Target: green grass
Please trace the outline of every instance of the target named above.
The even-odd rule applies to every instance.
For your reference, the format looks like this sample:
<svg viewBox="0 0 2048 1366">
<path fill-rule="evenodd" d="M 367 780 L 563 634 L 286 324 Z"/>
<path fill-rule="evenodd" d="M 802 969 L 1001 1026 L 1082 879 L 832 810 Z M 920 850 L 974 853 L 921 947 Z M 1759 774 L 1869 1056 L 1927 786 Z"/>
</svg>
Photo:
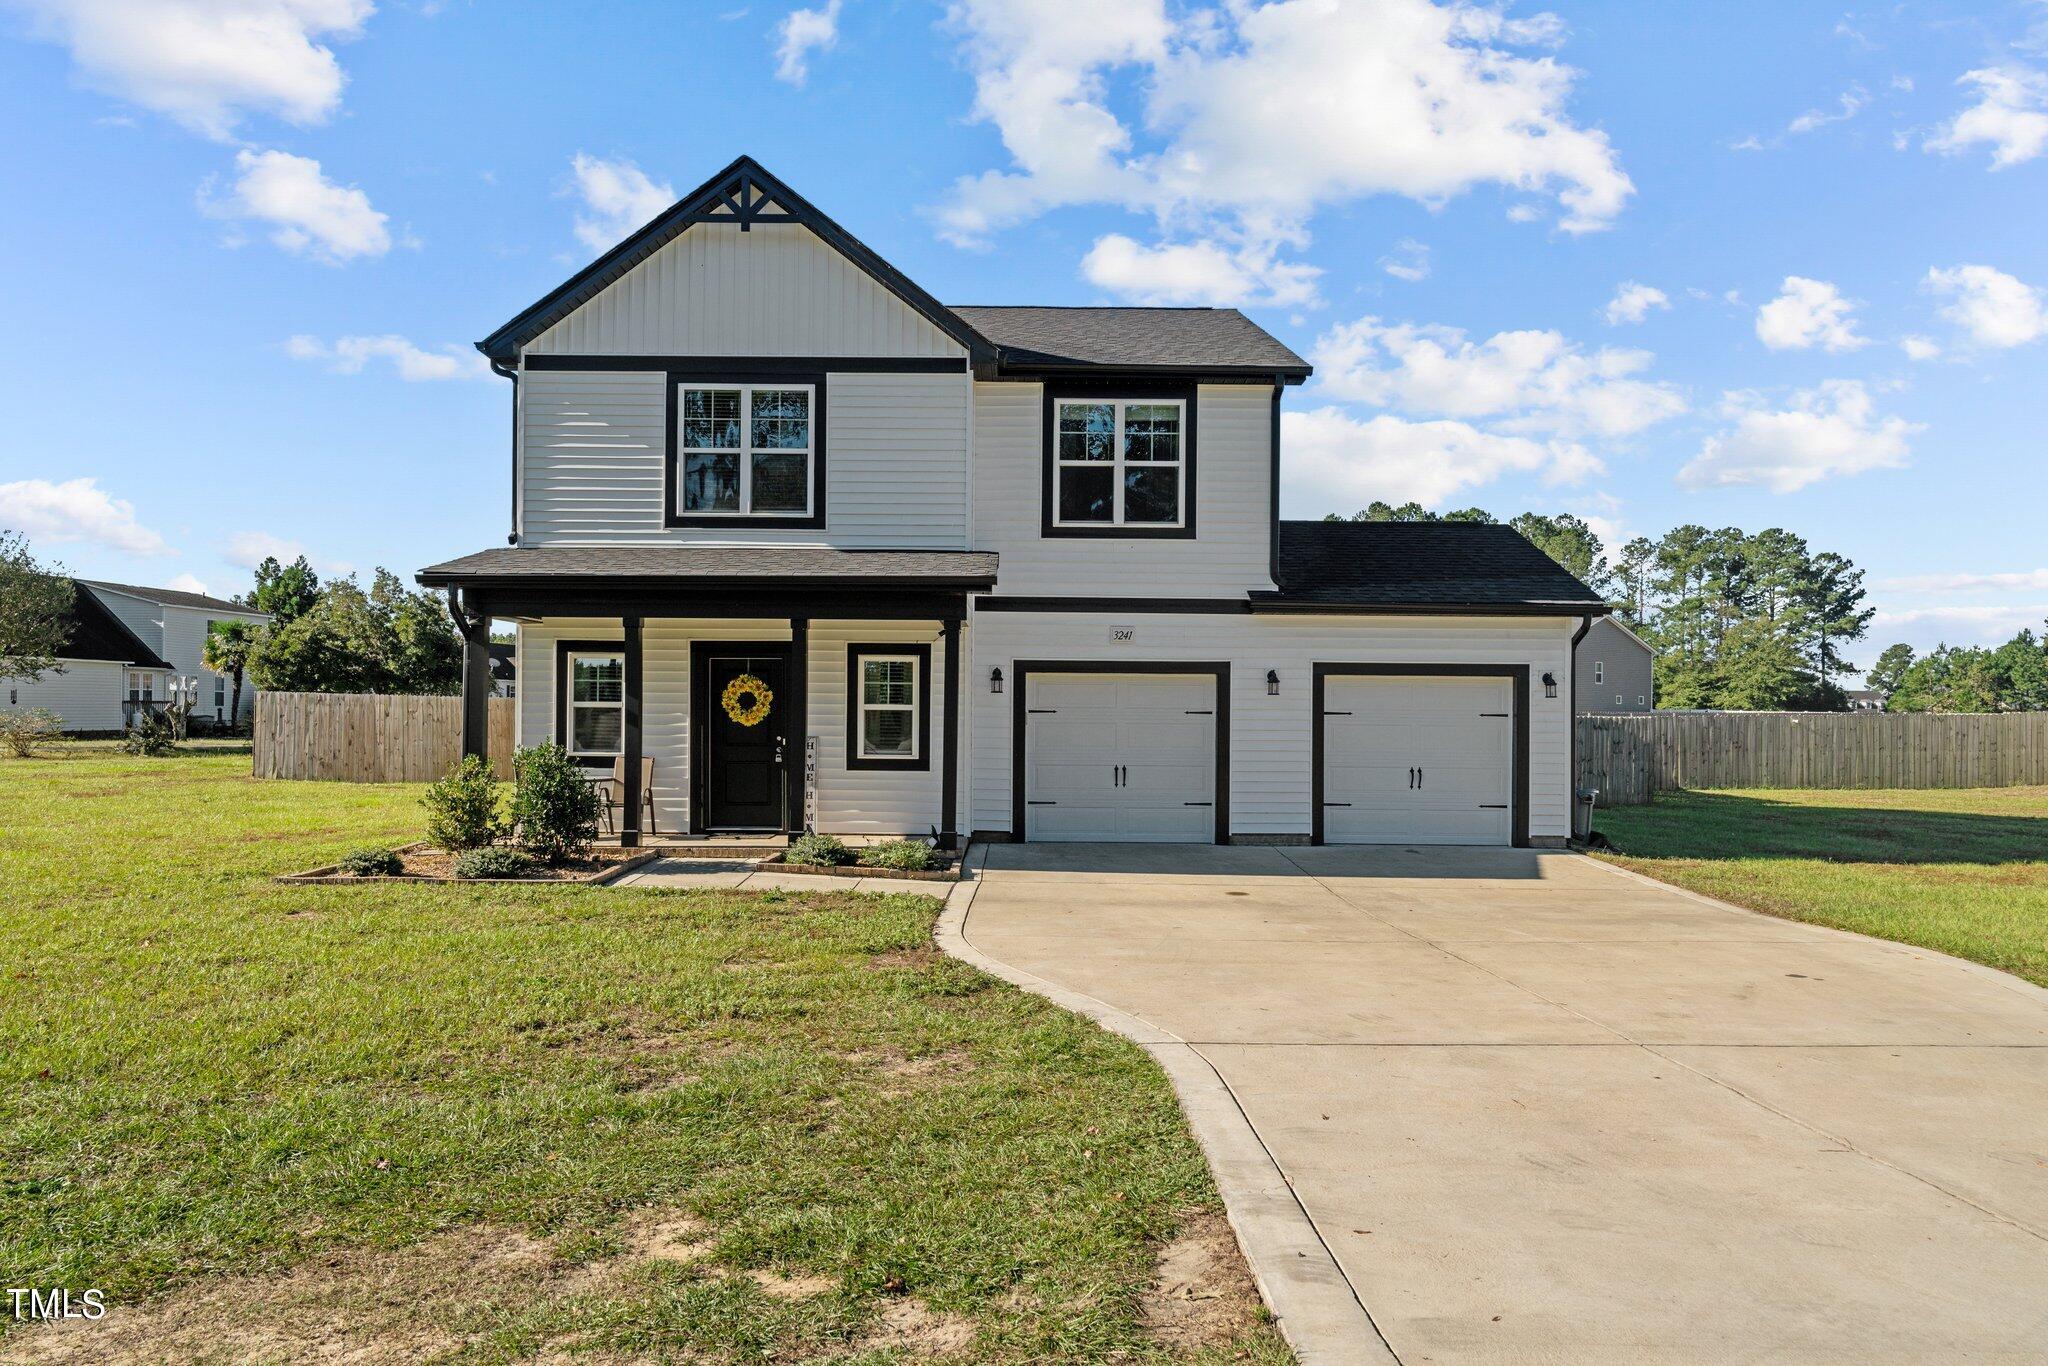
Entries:
<svg viewBox="0 0 2048 1366">
<path fill-rule="evenodd" d="M 579 1297 L 573 1277 L 497 1287 L 485 1277 L 417 1310 L 451 1334 L 453 1356 L 499 1360 L 544 1349 L 789 1360 L 858 1344 L 894 1293 L 972 1321 L 977 1360 L 1150 1360 L 1173 1354 L 1142 1330 L 1136 1306 L 1161 1238 L 1219 1201 L 1164 1079 L 1137 1048 L 930 950 L 937 900 L 913 895 L 679 893 L 569 887 L 277 886 L 269 876 L 331 861 L 349 847 L 418 837 L 418 788 L 251 781 L 245 752 L 140 760 L 85 746 L 0 767 L 0 1285 L 99 1287 L 115 1305 L 198 1295 L 221 1277 L 336 1264 L 482 1228 L 546 1238 L 557 1261 L 604 1263 L 647 1207 L 693 1215 L 717 1241 L 701 1262 L 648 1263 Z M 830 1277 L 834 1290 L 802 1300 L 768 1296 L 740 1270 Z M 1251 1325 L 1198 1353 L 1288 1359 L 1271 1327 Z"/>
<path fill-rule="evenodd" d="M 2048 986 L 2048 787 L 1949 790 L 1809 791 L 1707 791 L 1667 794 L 1647 806 L 1602 810 L 1594 825 L 1615 844 L 1614 861 L 1644 874 L 1767 913 L 1926 947 L 1973 960 Z"/>
</svg>

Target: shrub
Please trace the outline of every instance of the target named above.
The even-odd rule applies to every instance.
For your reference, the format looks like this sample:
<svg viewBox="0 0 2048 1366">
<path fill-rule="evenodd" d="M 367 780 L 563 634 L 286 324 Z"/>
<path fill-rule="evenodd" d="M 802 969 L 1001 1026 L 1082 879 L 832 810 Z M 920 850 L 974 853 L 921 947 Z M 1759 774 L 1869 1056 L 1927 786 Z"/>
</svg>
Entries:
<svg viewBox="0 0 2048 1366">
<path fill-rule="evenodd" d="M 837 866 L 854 862 L 853 852 L 841 841 L 833 836 L 810 833 L 802 835 L 791 841 L 785 854 L 785 862 L 821 866 Z"/>
<path fill-rule="evenodd" d="M 62 736 L 60 718 L 46 708 L 34 708 L 25 711 L 0 714 L 0 743 L 16 757 L 31 757 L 36 746 L 53 742 Z"/>
<path fill-rule="evenodd" d="M 498 786 L 488 761 L 479 755 L 465 756 L 454 772 L 429 786 L 422 799 L 428 814 L 425 837 L 433 844 L 452 853 L 488 847 L 502 832 Z"/>
<path fill-rule="evenodd" d="M 601 796 L 559 744 L 548 743 L 520 750 L 515 758 L 516 783 L 511 812 L 519 844 L 550 866 L 585 855 L 597 835 L 601 808 Z"/>
<path fill-rule="evenodd" d="M 926 871 L 935 868 L 941 862 L 932 847 L 920 840 L 900 839 L 871 846 L 861 851 L 859 861 L 863 866 L 912 871 Z"/>
<path fill-rule="evenodd" d="M 340 871 L 357 876 L 395 876 L 403 872 L 403 862 L 396 852 L 385 848 L 370 847 L 353 850 L 342 856 L 337 865 Z"/>
<path fill-rule="evenodd" d="M 521 878 L 532 872 L 537 863 L 533 856 L 521 850 L 500 846 L 476 848 L 463 853 L 454 862 L 455 877 L 462 879 Z"/>
<path fill-rule="evenodd" d="M 174 734 L 168 720 L 153 710 L 141 709 L 126 732 L 122 746 L 127 753 L 147 757 L 161 757 L 175 752 Z"/>
</svg>

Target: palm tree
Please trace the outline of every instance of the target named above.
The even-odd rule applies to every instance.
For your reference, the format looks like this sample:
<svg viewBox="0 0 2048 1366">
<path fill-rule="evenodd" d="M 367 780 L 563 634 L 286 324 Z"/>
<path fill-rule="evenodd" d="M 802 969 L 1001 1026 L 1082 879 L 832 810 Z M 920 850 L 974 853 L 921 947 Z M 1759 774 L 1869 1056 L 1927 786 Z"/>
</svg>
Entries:
<svg viewBox="0 0 2048 1366">
<path fill-rule="evenodd" d="M 229 674 L 232 679 L 232 701 L 227 723 L 231 729 L 239 725 L 239 706 L 245 668 L 257 642 L 257 628 L 250 623 L 241 621 L 211 622 L 203 651 L 202 662 L 206 668 L 217 674 Z"/>
</svg>

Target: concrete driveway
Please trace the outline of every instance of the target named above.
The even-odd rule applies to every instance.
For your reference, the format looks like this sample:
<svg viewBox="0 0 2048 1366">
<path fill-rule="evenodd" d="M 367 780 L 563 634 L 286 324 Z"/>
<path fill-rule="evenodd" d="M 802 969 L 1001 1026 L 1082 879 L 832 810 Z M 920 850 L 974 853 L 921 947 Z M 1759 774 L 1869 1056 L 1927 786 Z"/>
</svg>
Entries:
<svg viewBox="0 0 2048 1366">
<path fill-rule="evenodd" d="M 1219 1072 L 1395 1357 L 1406 1363 L 2048 1361 L 2048 992 L 1952 958 L 1736 911 L 1569 854 L 1469 849 L 1238 848 L 1071 845 L 990 847 L 963 928 L 981 954 L 1105 1003 L 1188 1043 Z"/>
</svg>

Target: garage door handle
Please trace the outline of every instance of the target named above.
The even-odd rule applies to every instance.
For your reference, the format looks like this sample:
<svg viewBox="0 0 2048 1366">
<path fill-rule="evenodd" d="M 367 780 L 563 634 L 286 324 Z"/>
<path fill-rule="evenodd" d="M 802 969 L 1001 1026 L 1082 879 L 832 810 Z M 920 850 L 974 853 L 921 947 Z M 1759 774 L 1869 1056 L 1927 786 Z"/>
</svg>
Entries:
<svg viewBox="0 0 2048 1366">
<path fill-rule="evenodd" d="M 1416 786 L 1419 791 L 1424 785 L 1424 770 L 1418 767 L 1416 771 L 1417 779 Z"/>
<path fill-rule="evenodd" d="M 1409 773 L 1409 787 L 1412 791 L 1417 785 L 1417 770 L 1411 766 Z"/>
</svg>

